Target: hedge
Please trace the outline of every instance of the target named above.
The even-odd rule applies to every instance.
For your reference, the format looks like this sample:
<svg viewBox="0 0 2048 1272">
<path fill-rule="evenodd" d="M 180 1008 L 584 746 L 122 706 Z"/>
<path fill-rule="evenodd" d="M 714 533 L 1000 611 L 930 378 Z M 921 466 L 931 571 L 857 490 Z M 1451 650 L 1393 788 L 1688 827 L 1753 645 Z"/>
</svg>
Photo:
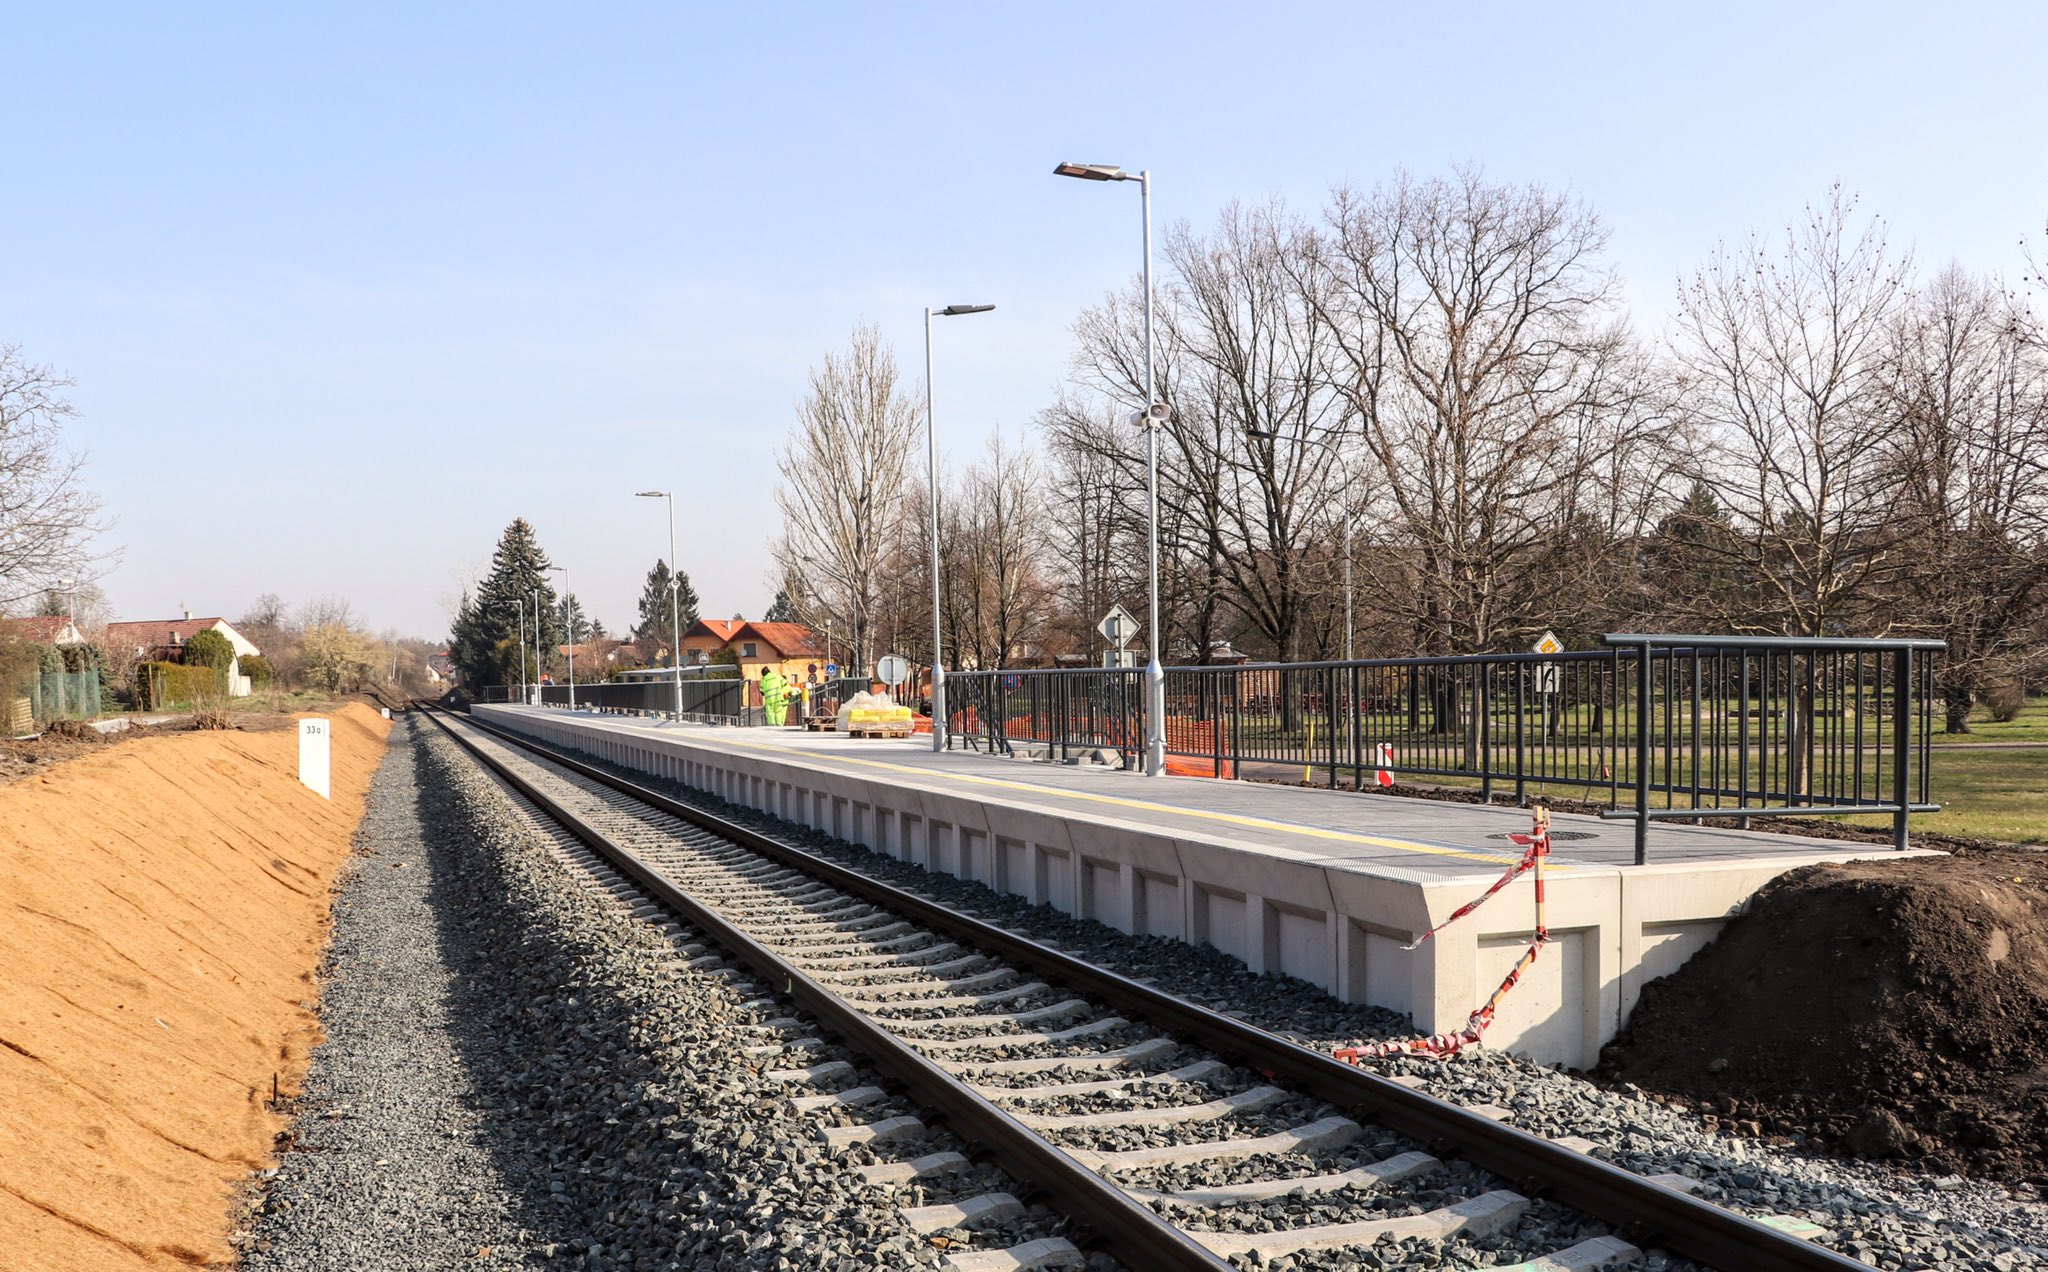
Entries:
<svg viewBox="0 0 2048 1272">
<path fill-rule="evenodd" d="M 263 655 L 246 655 L 240 659 L 240 671 L 250 680 L 252 689 L 258 691 L 268 689 L 275 679 L 274 670 Z"/>
<path fill-rule="evenodd" d="M 145 662 L 136 664 L 132 678 L 137 710 L 157 710 L 180 704 L 190 704 L 202 697 L 220 693 L 218 674 L 209 666 L 189 666 L 165 662 Z"/>
</svg>

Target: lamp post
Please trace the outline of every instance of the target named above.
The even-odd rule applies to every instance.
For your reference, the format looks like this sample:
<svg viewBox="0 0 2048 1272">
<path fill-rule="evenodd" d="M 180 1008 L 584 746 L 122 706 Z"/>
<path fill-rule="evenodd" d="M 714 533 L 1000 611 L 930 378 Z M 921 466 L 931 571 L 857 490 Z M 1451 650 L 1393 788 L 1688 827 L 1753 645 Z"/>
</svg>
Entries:
<svg viewBox="0 0 2048 1272">
<path fill-rule="evenodd" d="M 1132 176 L 1115 165 L 1060 163 L 1054 170 L 1055 175 L 1094 181 L 1139 181 L 1143 227 L 1144 357 L 1144 408 L 1135 415 L 1133 422 L 1146 429 L 1148 485 L 1148 663 L 1144 673 L 1145 733 L 1144 773 L 1151 777 L 1164 773 L 1164 672 L 1160 656 L 1158 432 L 1167 416 L 1166 408 L 1155 400 L 1154 362 L 1152 260 L 1150 213 L 1151 193 L 1149 169 Z"/>
<path fill-rule="evenodd" d="M 534 650 L 535 656 L 534 673 L 536 677 L 544 673 L 544 664 L 541 654 L 542 628 L 541 619 L 540 587 L 536 586 L 533 590 L 533 600 L 535 616 L 534 631 Z M 533 687 L 533 705 L 543 705 L 541 687 L 536 683 Z"/>
<path fill-rule="evenodd" d="M 671 603 L 671 647 L 670 652 L 674 697 L 675 718 L 679 722 L 682 714 L 682 701 L 679 654 L 680 639 L 678 566 L 676 556 L 674 504 L 672 492 L 664 491 L 637 491 L 637 498 L 662 498 L 667 501 L 669 524 L 669 566 L 671 573 L 669 584 Z"/>
<path fill-rule="evenodd" d="M 958 316 L 993 311 L 994 305 L 950 305 L 941 309 L 925 308 L 928 490 L 933 639 L 931 672 L 932 694 L 932 749 L 936 752 L 945 749 L 946 730 L 939 563 L 939 523 L 933 388 L 932 322 L 933 316 Z"/>
<path fill-rule="evenodd" d="M 1345 625 L 1343 640 L 1343 657 L 1346 662 L 1353 660 L 1353 616 L 1354 600 L 1353 577 L 1353 547 L 1355 536 L 1355 513 L 1347 499 L 1343 516 L 1343 545 L 1342 572 L 1344 599 Z M 1277 432 L 1269 430 L 1246 429 L 1247 437 L 1277 442 L 1281 438 Z M 1304 436 L 1303 441 L 1334 450 L 1333 444 L 1326 438 Z"/>
<path fill-rule="evenodd" d="M 563 606 L 565 622 L 569 625 L 568 637 L 566 645 L 569 679 L 568 706 L 571 711 L 575 710 L 575 686 L 574 650 L 576 642 L 576 635 L 574 629 L 573 613 L 568 606 L 568 602 L 571 598 L 569 574 L 567 566 L 551 566 L 551 571 L 563 573 Z"/>
<path fill-rule="evenodd" d="M 518 616 L 519 628 L 518 658 L 519 668 L 519 682 L 522 704 L 527 696 L 527 675 L 525 665 L 525 639 L 524 606 L 523 598 L 515 597 L 515 610 Z"/>
</svg>

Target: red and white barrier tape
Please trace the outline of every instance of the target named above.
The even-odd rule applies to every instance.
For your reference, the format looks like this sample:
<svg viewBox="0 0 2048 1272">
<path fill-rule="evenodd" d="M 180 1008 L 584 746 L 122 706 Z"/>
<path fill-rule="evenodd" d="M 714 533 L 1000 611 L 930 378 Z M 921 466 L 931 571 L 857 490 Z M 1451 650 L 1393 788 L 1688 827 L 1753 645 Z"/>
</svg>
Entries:
<svg viewBox="0 0 2048 1272">
<path fill-rule="evenodd" d="M 1417 1038 L 1356 1045 L 1335 1050 L 1334 1057 L 1355 1064 L 1362 1060 L 1400 1054 L 1412 1054 L 1449 1058 L 1468 1046 L 1478 1044 L 1501 1002 L 1533 962 L 1549 939 L 1545 914 L 1545 893 L 1542 864 L 1549 853 L 1549 813 L 1541 806 L 1533 810 L 1532 833 L 1512 836 L 1515 842 L 1526 844 L 1525 856 L 1485 893 L 1403 948 L 1413 950 L 1455 921 L 1473 911 L 1525 871 L 1534 872 L 1535 928 L 1530 944 L 1489 998 L 1470 1014 L 1464 1027 L 1457 1031 Z"/>
</svg>

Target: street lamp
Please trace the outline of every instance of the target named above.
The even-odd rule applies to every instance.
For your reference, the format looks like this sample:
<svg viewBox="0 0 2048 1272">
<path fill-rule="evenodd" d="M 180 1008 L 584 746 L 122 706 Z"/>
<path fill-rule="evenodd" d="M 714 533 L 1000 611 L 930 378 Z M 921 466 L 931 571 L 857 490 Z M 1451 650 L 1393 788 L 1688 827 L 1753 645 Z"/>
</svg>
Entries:
<svg viewBox="0 0 2048 1272">
<path fill-rule="evenodd" d="M 932 749 L 936 752 L 945 749 L 946 717 L 940 606 L 938 491 L 936 483 L 936 454 L 933 397 L 932 321 L 933 316 L 959 316 L 993 311 L 994 305 L 950 305 L 941 309 L 925 308 L 925 341 L 926 363 L 928 488 L 933 637 L 932 686 Z"/>
<path fill-rule="evenodd" d="M 515 597 L 515 610 L 518 616 L 519 630 L 518 656 L 519 670 L 519 682 L 522 704 L 527 698 L 527 674 L 525 664 L 525 642 L 524 603 L 523 598 Z"/>
<path fill-rule="evenodd" d="M 549 570 L 563 574 L 563 606 L 565 621 L 569 626 L 568 639 L 566 645 L 569 677 L 568 696 L 568 709 L 575 711 L 575 683 L 574 651 L 576 643 L 573 614 L 568 605 L 571 596 L 568 570 L 566 566 L 550 566 Z"/>
<path fill-rule="evenodd" d="M 538 585 L 533 588 L 533 601 L 535 617 L 533 637 L 535 659 L 533 674 L 537 677 L 545 672 L 541 652 L 542 635 L 540 589 Z M 540 685 L 534 684 L 531 705 L 544 705 L 544 693 Z"/>
<path fill-rule="evenodd" d="M 1343 658 L 1347 662 L 1353 659 L 1353 607 L 1354 601 L 1352 556 L 1355 533 L 1355 512 L 1347 499 L 1343 514 L 1343 548 L 1342 571 L 1345 614 L 1345 626 L 1343 644 Z M 1276 442 L 1281 441 L 1279 432 L 1268 430 L 1246 429 L 1247 437 Z M 1302 437 L 1301 441 L 1333 449 L 1333 444 L 1328 438 L 1314 437 Z"/>
<path fill-rule="evenodd" d="M 1165 769 L 1164 705 L 1164 672 L 1160 656 L 1158 433 L 1169 412 L 1156 399 L 1154 376 L 1153 295 L 1151 275 L 1150 180 L 1149 169 L 1132 176 L 1115 165 L 1062 163 L 1053 170 L 1056 175 L 1092 181 L 1139 181 L 1143 226 L 1144 356 L 1144 409 L 1135 415 L 1133 422 L 1146 429 L 1148 484 L 1148 635 L 1149 659 L 1144 676 L 1146 729 L 1144 771 L 1147 776 L 1160 776 Z"/>
<path fill-rule="evenodd" d="M 680 673 L 679 650 L 681 634 L 679 624 L 679 593 L 678 566 L 676 558 L 674 503 L 672 493 L 667 491 L 638 491 L 636 497 L 666 499 L 668 506 L 669 528 L 669 556 L 672 627 L 670 655 L 674 688 L 674 707 L 676 720 L 680 721 L 682 713 L 682 699 Z"/>
</svg>

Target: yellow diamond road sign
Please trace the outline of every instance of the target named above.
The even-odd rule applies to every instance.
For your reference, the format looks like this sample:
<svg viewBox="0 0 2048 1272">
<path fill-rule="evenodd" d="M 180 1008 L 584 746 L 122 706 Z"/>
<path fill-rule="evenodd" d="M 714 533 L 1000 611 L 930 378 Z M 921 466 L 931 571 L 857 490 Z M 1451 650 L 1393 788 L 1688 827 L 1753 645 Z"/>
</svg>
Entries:
<svg viewBox="0 0 2048 1272">
<path fill-rule="evenodd" d="M 1546 630 L 1532 647 L 1532 652 L 1548 655 L 1558 654 L 1564 652 L 1564 646 L 1554 632 Z"/>
</svg>

